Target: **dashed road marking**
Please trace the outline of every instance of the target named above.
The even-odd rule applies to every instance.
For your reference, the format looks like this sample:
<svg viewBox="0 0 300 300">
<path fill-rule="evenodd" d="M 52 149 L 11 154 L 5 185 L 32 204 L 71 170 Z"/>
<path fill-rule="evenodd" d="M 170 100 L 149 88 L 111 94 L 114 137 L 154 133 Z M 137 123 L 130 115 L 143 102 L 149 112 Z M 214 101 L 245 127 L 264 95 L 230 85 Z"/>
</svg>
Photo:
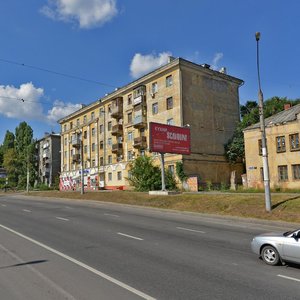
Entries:
<svg viewBox="0 0 300 300">
<path fill-rule="evenodd" d="M 117 234 L 123 236 L 137 240 L 141 240 L 140 241 L 144 240 L 144 239 L 137 237 L 133 236 L 123 233 L 118 232 Z"/>
<path fill-rule="evenodd" d="M 55 218 L 63 221 L 69 221 L 69 219 L 60 217 L 57 217 Z"/>
<path fill-rule="evenodd" d="M 182 230 L 193 232 L 195 232 L 205 234 L 206 232 L 198 230 L 191 229 L 182 227 L 176 227 L 177 229 Z"/>
<path fill-rule="evenodd" d="M 119 215 L 112 214 L 106 213 L 104 213 L 104 215 L 109 216 L 115 217 L 119 217 Z"/>
<path fill-rule="evenodd" d="M 294 278 L 295 277 L 290 277 L 278 274 L 277 276 L 282 278 L 294 281 L 300 282 L 300 279 Z"/>
<path fill-rule="evenodd" d="M 27 213 L 31 212 L 31 210 L 25 209 L 22 210 L 25 212 L 29 212 Z"/>
</svg>

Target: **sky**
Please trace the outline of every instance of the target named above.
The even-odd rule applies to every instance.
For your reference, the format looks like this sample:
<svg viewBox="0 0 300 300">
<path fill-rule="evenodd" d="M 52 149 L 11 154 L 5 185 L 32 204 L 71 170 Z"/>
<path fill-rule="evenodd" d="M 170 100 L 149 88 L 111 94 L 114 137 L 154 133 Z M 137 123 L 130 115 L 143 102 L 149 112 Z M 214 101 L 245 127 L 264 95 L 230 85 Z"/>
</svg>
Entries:
<svg viewBox="0 0 300 300">
<path fill-rule="evenodd" d="M 80 108 L 80 104 L 90 104 L 116 88 L 125 85 L 167 62 L 168 56 L 180 57 L 199 64 L 208 63 L 214 71 L 226 66 L 228 74 L 243 80 L 244 84 L 240 89 L 240 103 L 244 104 L 247 100 L 257 100 L 258 85 L 257 80 L 255 31 L 262 32 L 259 43 L 261 83 L 265 101 L 274 96 L 285 97 L 292 99 L 300 98 L 299 56 L 300 52 L 300 1 L 296 0 L 283 1 L 279 0 L 154 0 L 148 1 L 136 0 L 2 0 L 0 6 L 0 143 L 2 143 L 7 130 L 14 133 L 17 126 L 24 121 L 32 127 L 34 138 L 41 139 L 46 132 L 60 132 L 57 120 Z"/>
</svg>

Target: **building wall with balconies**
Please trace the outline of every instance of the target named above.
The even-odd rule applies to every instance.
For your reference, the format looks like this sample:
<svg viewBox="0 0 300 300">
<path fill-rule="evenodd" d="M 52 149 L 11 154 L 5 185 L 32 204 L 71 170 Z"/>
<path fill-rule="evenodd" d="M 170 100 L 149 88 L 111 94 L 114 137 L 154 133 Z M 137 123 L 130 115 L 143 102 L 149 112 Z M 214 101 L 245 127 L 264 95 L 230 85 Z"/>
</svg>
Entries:
<svg viewBox="0 0 300 300">
<path fill-rule="evenodd" d="M 155 122 L 178 126 L 190 124 L 192 140 L 192 154 L 188 156 L 172 154 L 165 154 L 166 169 L 174 170 L 177 161 L 183 161 L 185 171 L 191 175 L 198 175 L 204 180 L 210 180 L 214 182 L 229 181 L 231 168 L 224 158 L 224 145 L 232 135 L 239 117 L 239 110 L 238 89 L 242 82 L 238 79 L 190 62 L 182 59 L 175 59 L 166 65 L 109 94 L 59 121 L 62 129 L 61 152 L 62 165 L 61 174 L 63 189 L 76 188 L 80 187 L 81 158 L 77 161 L 73 161 L 73 155 L 77 153 L 78 149 L 72 145 L 72 136 L 77 133 L 82 143 L 83 156 L 82 161 L 85 178 L 85 185 L 86 189 L 111 188 L 129 188 L 127 179 L 131 161 L 141 155 L 152 155 L 156 164 L 160 164 L 158 155 L 149 152 L 149 122 Z"/>
</svg>

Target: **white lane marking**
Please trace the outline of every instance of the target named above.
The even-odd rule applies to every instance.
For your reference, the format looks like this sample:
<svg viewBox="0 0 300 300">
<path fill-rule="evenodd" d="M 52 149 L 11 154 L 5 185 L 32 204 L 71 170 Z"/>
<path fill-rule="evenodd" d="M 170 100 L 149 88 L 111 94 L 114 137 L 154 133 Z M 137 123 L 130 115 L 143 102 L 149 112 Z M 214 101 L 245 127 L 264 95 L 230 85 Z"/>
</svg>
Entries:
<svg viewBox="0 0 300 300">
<path fill-rule="evenodd" d="M 206 233 L 206 232 L 198 230 L 191 229 L 187 228 L 180 227 L 176 227 L 177 229 L 182 230 L 194 232 L 201 233 L 203 234 Z"/>
<path fill-rule="evenodd" d="M 137 237 L 133 236 L 118 232 L 117 234 L 123 236 L 134 239 L 138 240 L 142 240 L 141 241 L 144 239 Z"/>
<path fill-rule="evenodd" d="M 119 215 L 112 214 L 106 213 L 104 213 L 104 215 L 109 216 L 115 217 L 119 217 Z"/>
<path fill-rule="evenodd" d="M 65 218 L 59 217 L 57 217 L 55 218 L 61 220 L 65 221 L 69 221 L 70 220 Z"/>
<path fill-rule="evenodd" d="M 65 206 L 66 209 L 75 209 L 73 207 Z"/>
<path fill-rule="evenodd" d="M 1 205 L 4 207 L 6 207 L 6 205 L 4 204 Z"/>
<path fill-rule="evenodd" d="M 25 212 L 31 212 L 31 210 L 25 209 L 22 210 Z"/>
<path fill-rule="evenodd" d="M 300 279 L 295 278 L 282 275 L 278 274 L 277 276 L 282 278 L 295 281 L 300 282 Z"/>
<path fill-rule="evenodd" d="M 156 299 L 152 297 L 118 280 L 87 265 L 69 256 L 50 247 L 31 238 L 20 233 L 1 224 L 0 223 L 0 227 L 21 237 L 47 250 L 74 263 L 79 266 L 113 283 L 139 296 L 144 299 L 150 300 L 154 300 Z"/>
</svg>

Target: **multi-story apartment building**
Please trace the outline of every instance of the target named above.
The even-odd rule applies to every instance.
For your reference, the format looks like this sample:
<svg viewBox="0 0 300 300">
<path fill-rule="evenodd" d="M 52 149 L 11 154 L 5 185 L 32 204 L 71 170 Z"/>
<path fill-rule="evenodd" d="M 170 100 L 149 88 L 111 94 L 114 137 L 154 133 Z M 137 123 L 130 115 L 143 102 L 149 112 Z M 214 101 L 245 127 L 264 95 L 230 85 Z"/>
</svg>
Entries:
<svg viewBox="0 0 300 300">
<path fill-rule="evenodd" d="M 46 133 L 44 137 L 37 141 L 38 157 L 38 178 L 39 182 L 43 183 L 49 186 L 49 187 L 53 185 L 55 181 L 55 177 L 59 176 L 61 168 L 60 152 L 61 142 L 61 138 L 60 134 Z"/>
<path fill-rule="evenodd" d="M 209 180 L 213 182 L 228 182 L 233 168 L 226 160 L 224 156 L 224 145 L 231 137 L 239 120 L 239 95 L 238 90 L 244 81 L 228 75 L 224 68 L 220 71 L 214 71 L 207 65 L 199 65 L 180 58 L 171 59 L 167 65 L 163 66 L 71 114 L 58 121 L 61 125 L 61 159 L 62 163 L 61 178 L 62 189 L 78 188 L 80 181 L 80 144 L 82 144 L 84 176 L 85 186 L 90 189 L 107 188 L 128 188 L 127 180 L 130 162 L 140 155 L 153 155 L 158 161 L 159 156 L 149 152 L 149 133 L 148 126 L 149 122 L 154 122 L 180 126 L 189 124 L 191 133 L 191 155 L 185 155 L 165 154 L 165 166 L 174 172 L 176 162 L 182 160 L 186 174 L 199 176 L 201 181 Z M 242 170 L 241 166 L 235 165 L 240 175 Z"/>
<path fill-rule="evenodd" d="M 269 168 L 270 180 L 270 185 L 272 189 L 278 187 L 290 189 L 299 189 L 300 185 L 300 146 L 299 142 L 300 124 L 300 104 L 291 107 L 287 105 L 282 112 L 265 119 Z M 248 127 L 244 130 L 245 150 L 247 177 L 247 185 L 251 188 L 264 188 L 263 175 L 262 150 L 260 124 L 258 123 Z"/>
</svg>

